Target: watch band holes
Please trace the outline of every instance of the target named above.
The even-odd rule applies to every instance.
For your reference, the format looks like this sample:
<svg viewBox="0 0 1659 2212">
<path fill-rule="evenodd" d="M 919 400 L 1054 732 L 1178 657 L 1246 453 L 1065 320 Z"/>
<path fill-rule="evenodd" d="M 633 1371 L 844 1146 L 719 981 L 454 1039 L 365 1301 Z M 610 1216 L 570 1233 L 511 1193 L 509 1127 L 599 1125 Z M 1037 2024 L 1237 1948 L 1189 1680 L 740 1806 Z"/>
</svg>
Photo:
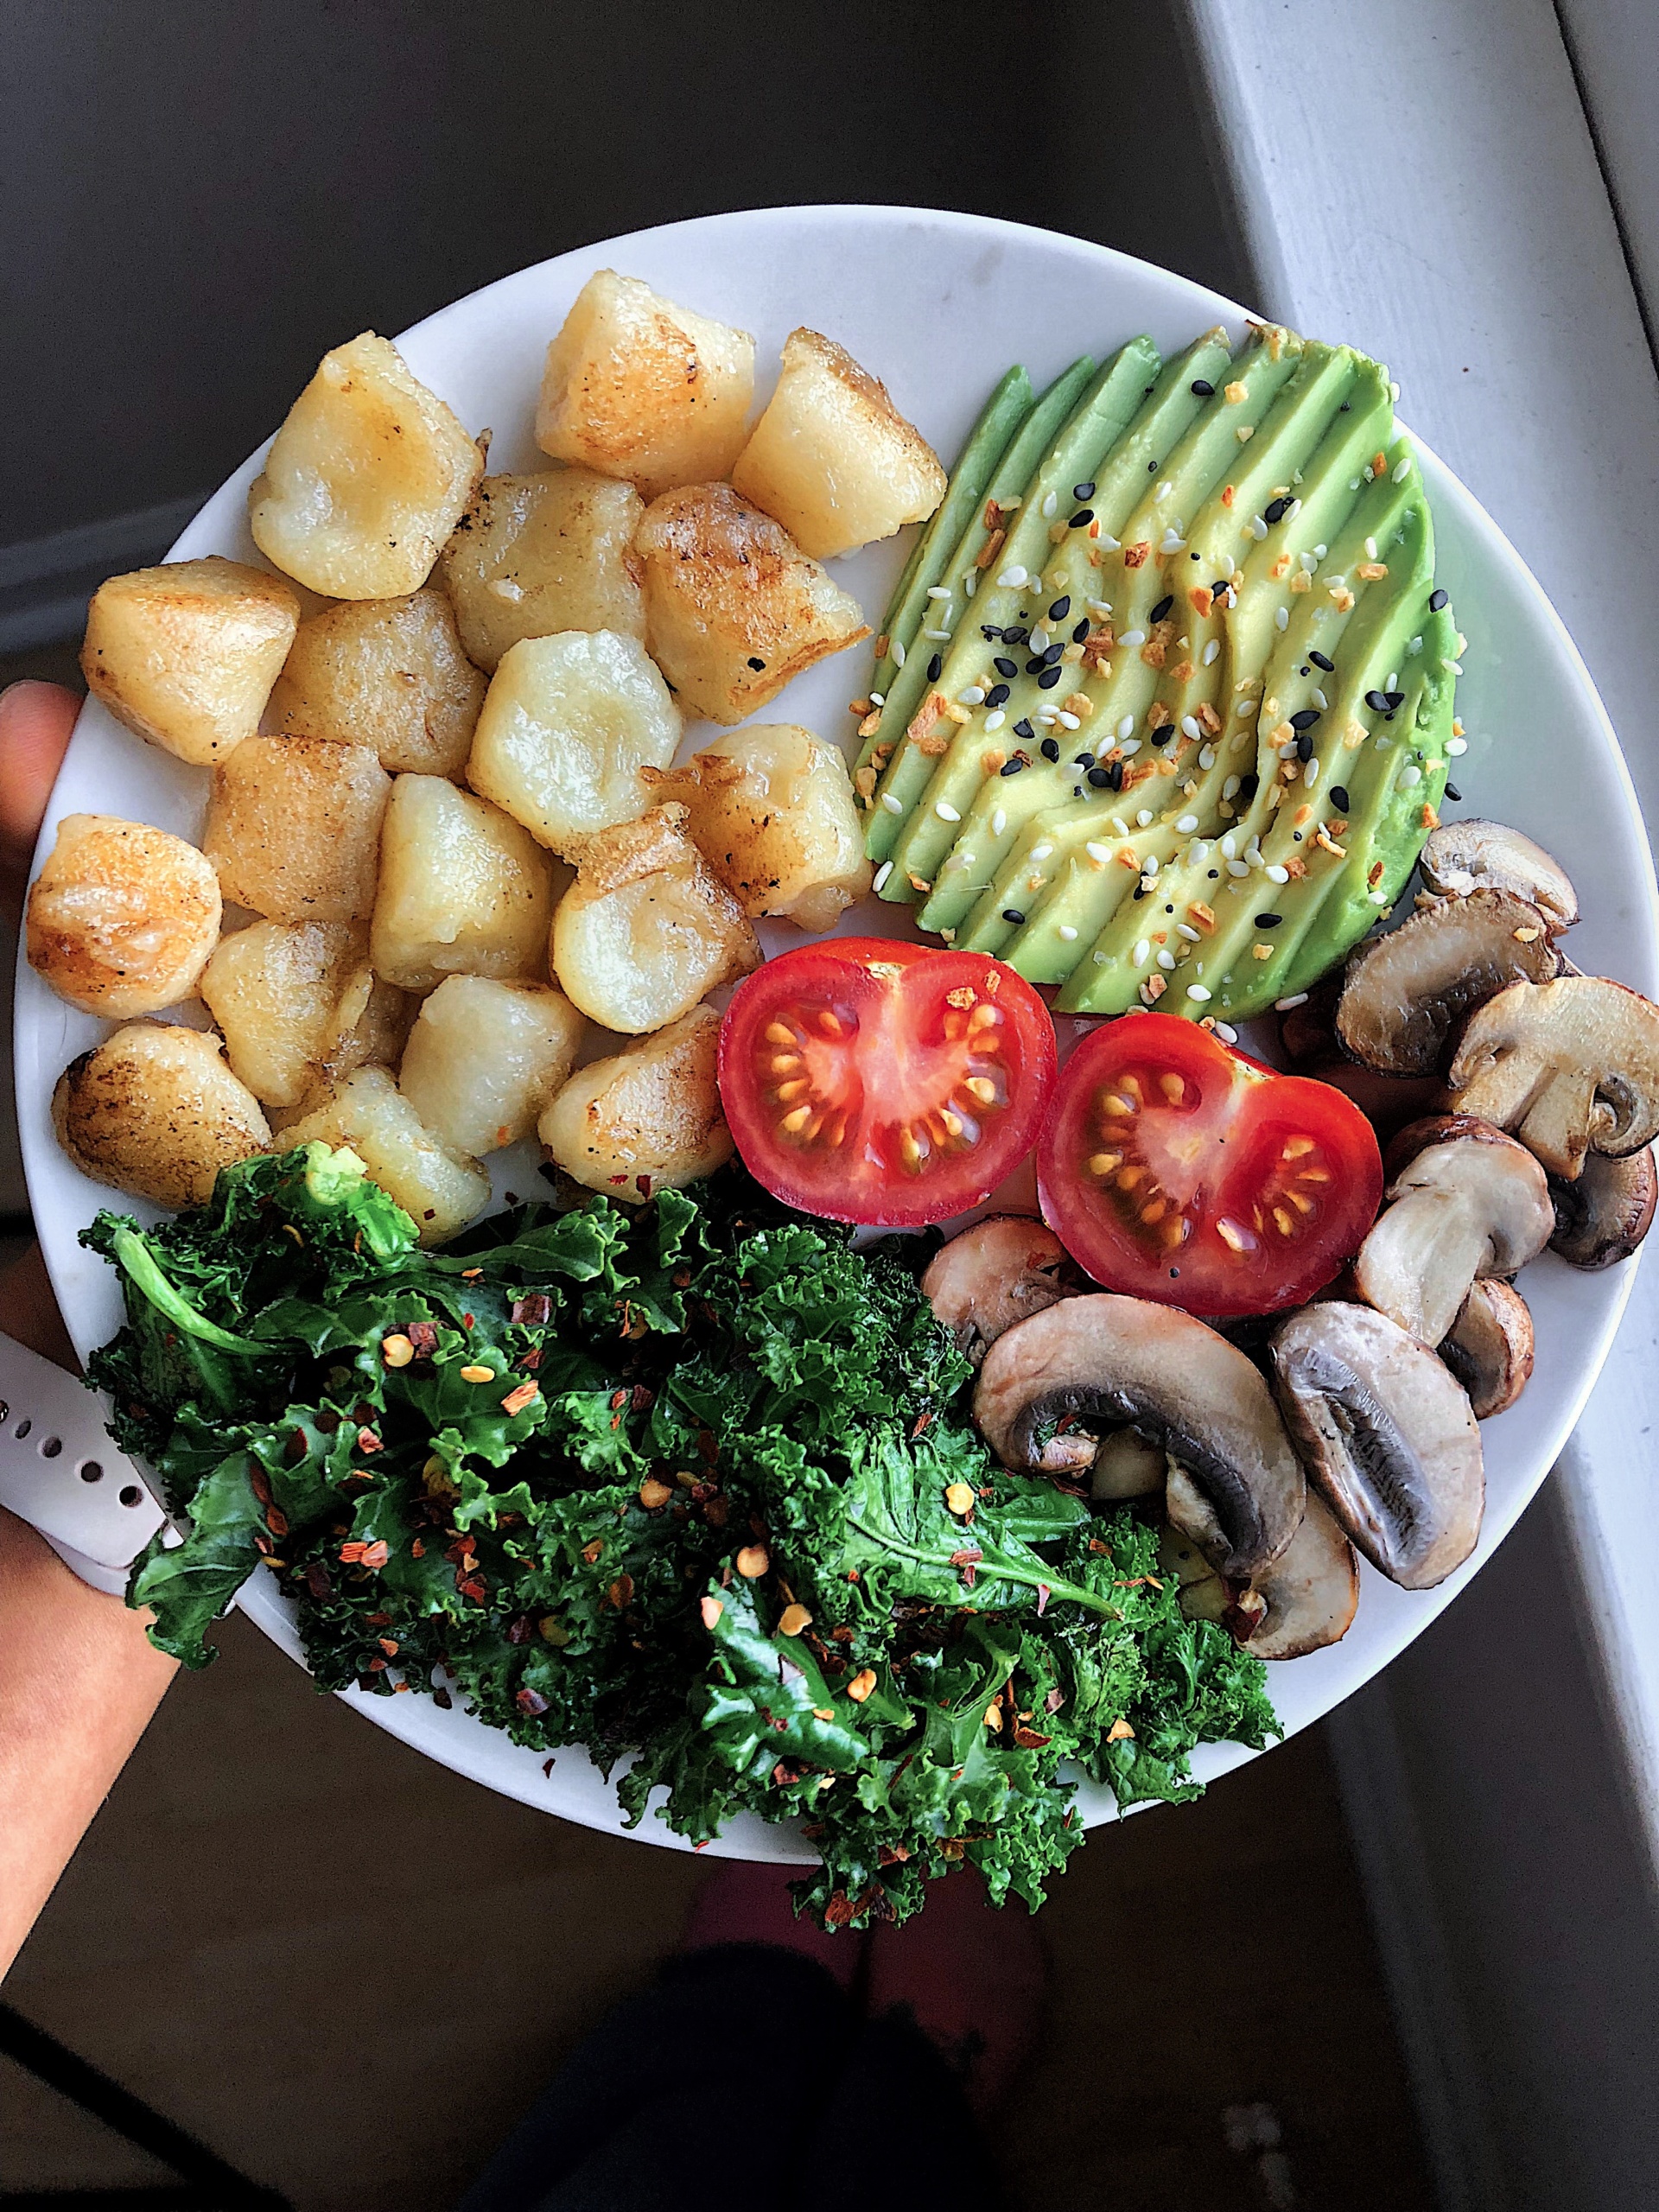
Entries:
<svg viewBox="0 0 1659 2212">
<path fill-rule="evenodd" d="M 32 1420 L 25 1416 L 19 1423 L 15 1432 L 16 1438 L 20 1440 L 26 1438 L 31 1432 L 33 1426 Z"/>
<path fill-rule="evenodd" d="M 136 1507 L 143 1503 L 145 1493 L 138 1485 L 130 1484 L 123 1487 L 119 1493 L 119 1502 L 123 1506 L 130 1508 Z"/>
<path fill-rule="evenodd" d="M 42 1457 L 50 1459 L 60 1455 L 63 1449 L 62 1438 L 51 1434 L 42 1441 L 39 1448 Z"/>
<path fill-rule="evenodd" d="M 101 1464 L 94 1459 L 89 1459 L 81 1463 L 78 1471 L 83 1482 L 94 1484 L 102 1478 L 104 1470 Z"/>
</svg>

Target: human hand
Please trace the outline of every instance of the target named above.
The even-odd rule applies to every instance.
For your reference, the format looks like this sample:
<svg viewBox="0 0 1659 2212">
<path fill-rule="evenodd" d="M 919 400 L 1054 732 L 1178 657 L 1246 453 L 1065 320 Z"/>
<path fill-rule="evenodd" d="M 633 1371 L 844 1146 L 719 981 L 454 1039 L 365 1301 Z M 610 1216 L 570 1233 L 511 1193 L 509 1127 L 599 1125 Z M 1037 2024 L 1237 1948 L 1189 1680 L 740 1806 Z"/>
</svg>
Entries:
<svg viewBox="0 0 1659 2212">
<path fill-rule="evenodd" d="M 80 706 L 73 694 L 60 685 L 25 679 L 0 692 L 0 908 L 14 923 L 21 917 L 30 861 L 48 801 Z"/>
</svg>

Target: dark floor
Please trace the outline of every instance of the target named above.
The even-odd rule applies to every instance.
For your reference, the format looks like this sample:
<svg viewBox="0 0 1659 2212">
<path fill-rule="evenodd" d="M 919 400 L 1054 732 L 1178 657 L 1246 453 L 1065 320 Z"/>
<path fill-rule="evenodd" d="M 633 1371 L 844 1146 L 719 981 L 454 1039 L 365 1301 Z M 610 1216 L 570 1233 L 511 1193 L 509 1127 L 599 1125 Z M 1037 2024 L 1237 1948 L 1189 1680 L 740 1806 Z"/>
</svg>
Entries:
<svg viewBox="0 0 1659 2212">
<path fill-rule="evenodd" d="M 501 1800 L 427 1763 L 309 1685 L 251 1626 L 232 1620 L 219 1664 L 176 1685 L 22 1955 L 5 1992 L 15 2006 L 307 2212 L 416 2212 L 448 2204 L 574 2041 L 673 1943 L 706 1865 L 688 1856 L 584 1831 Z M 1230 1777 L 1197 1807 L 1152 1812 L 1095 1835 L 1054 1890 L 1042 1923 L 1055 1967 L 1044 2041 L 994 2133 L 1017 2205 L 1121 2205 L 1147 2212 L 1258 2212 L 1281 2205 L 1371 2212 L 1427 2212 L 1432 2202 L 1330 1766 L 1317 1732 Z M 10 2071 L 0 2073 L 0 2201 L 8 2190 L 118 2185 L 155 2178 L 145 2162 Z M 1229 2145 L 1279 2132 L 1284 2168 Z"/>
</svg>

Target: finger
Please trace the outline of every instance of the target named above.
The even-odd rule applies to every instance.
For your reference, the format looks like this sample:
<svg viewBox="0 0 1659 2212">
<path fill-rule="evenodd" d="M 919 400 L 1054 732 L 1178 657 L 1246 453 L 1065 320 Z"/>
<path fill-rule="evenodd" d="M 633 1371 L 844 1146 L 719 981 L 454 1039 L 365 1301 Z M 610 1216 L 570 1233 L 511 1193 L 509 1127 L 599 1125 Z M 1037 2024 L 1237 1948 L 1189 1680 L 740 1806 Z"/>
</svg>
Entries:
<svg viewBox="0 0 1659 2212">
<path fill-rule="evenodd" d="M 49 796 L 81 702 L 71 692 L 57 684 L 24 679 L 0 692 L 0 894 L 10 913 L 20 912 L 29 865 Z"/>
</svg>

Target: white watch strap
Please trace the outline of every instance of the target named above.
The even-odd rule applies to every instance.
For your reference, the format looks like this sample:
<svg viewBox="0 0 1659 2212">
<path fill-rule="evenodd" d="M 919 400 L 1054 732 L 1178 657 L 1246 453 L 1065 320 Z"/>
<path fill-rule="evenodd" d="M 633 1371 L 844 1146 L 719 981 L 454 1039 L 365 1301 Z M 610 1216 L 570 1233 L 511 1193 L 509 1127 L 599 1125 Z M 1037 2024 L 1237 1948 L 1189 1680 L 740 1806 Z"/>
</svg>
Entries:
<svg viewBox="0 0 1659 2212">
<path fill-rule="evenodd" d="M 120 1591 L 127 1569 L 167 1516 L 136 1465 L 116 1448 L 105 1428 L 100 1402 L 76 1377 L 13 1339 L 0 1334 L 0 1503 L 36 1529 L 78 1574 L 100 1589 Z"/>
</svg>

